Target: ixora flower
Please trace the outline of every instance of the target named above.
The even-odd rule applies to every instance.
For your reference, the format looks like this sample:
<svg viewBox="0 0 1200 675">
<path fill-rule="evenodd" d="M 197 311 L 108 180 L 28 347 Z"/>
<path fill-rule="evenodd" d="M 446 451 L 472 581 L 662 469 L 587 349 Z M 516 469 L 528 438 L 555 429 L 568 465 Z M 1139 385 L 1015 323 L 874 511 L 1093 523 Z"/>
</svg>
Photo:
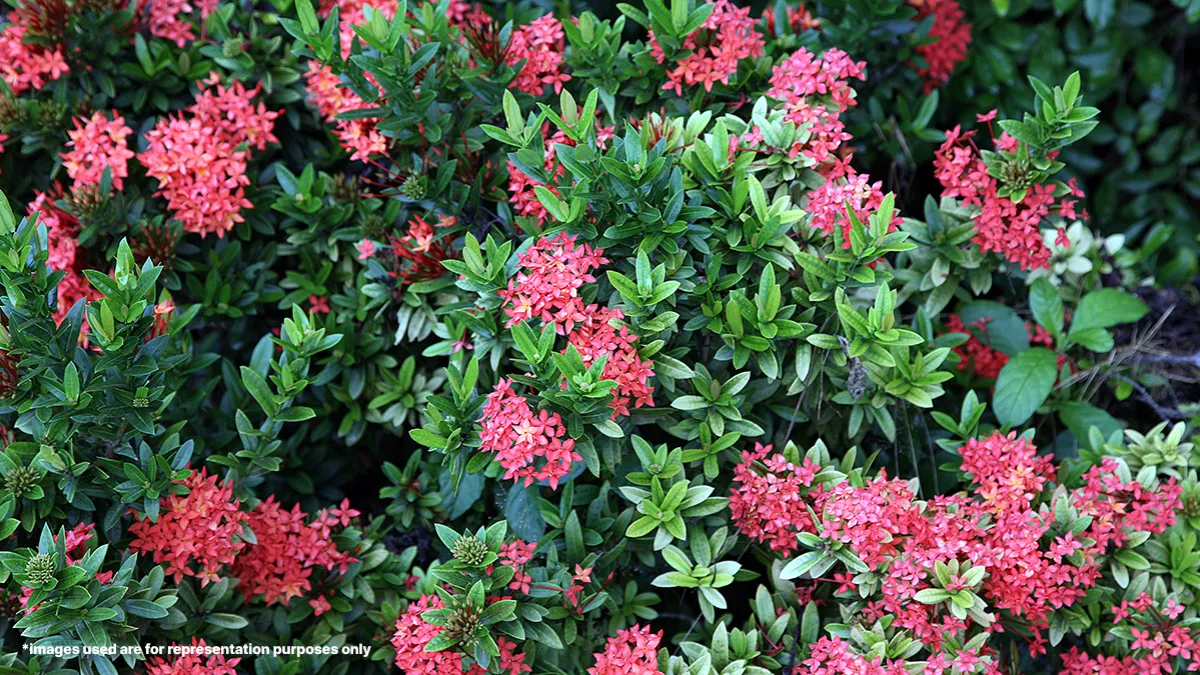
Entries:
<svg viewBox="0 0 1200 675">
<path fill-rule="evenodd" d="M 95 186 L 101 183 L 105 170 L 109 171 L 112 189 L 119 192 L 123 189 L 124 181 L 128 176 L 128 160 L 134 157 L 135 153 L 127 147 L 127 139 L 133 133 L 119 114 L 110 119 L 103 113 L 97 111 L 89 118 L 76 119 L 74 130 L 69 132 L 70 141 L 66 144 L 73 149 L 62 156 L 64 167 L 77 186 Z"/>
<path fill-rule="evenodd" d="M 762 55 L 764 48 L 764 40 L 757 30 L 755 21 L 750 18 L 750 8 L 739 8 L 727 0 L 709 0 L 712 11 L 701 27 L 686 37 L 682 49 L 688 54 L 667 72 L 667 80 L 661 87 L 682 97 L 684 86 L 690 87 L 701 86 L 710 93 L 716 83 L 728 84 L 732 76 L 736 75 L 740 61 Z M 667 57 L 650 30 L 650 43 L 654 57 L 660 63 L 664 63 Z"/>
<path fill-rule="evenodd" d="M 566 435 L 566 429 L 559 414 L 544 410 L 535 413 L 524 396 L 517 395 L 509 380 L 502 379 L 488 396 L 483 409 L 482 426 L 480 433 L 481 449 L 494 454 L 505 471 L 504 478 L 522 482 L 528 487 L 536 481 L 545 481 L 555 490 L 560 481 L 571 472 L 573 464 L 583 459 L 575 449 L 575 440 Z"/>
<path fill-rule="evenodd" d="M 455 0 L 12 0 L 0 14 L 0 495 L 0 646 L 6 669 L 36 669 L 24 646 L 111 645 L 116 658 L 37 656 L 41 668 L 162 675 L 313 672 L 433 675 L 1164 675 L 1200 670 L 1200 448 L 1185 384 L 1200 337 L 1186 319 L 1197 290 L 1187 222 L 1191 138 L 1164 54 L 1181 31 L 1179 3 L 1132 3 L 1111 17 L 1093 0 L 1049 12 L 958 0 L 859 2 L 628 0 L 619 3 Z M 1054 83 L 1002 76 L 1019 42 L 1034 40 L 1037 62 L 1057 63 L 1060 37 L 1112 45 L 1115 89 L 1073 77 Z M 1158 118 L 1153 140 L 1082 101 L 1095 92 Z M 1136 159 L 1105 152 L 1133 133 Z"/>
<path fill-rule="evenodd" d="M 238 223 L 244 221 L 241 211 L 254 205 L 245 197 L 245 188 L 249 183 L 246 173 L 246 163 L 250 149 L 263 150 L 268 143 L 279 142 L 272 132 L 274 121 L 281 113 L 267 110 L 264 103 L 253 104 L 261 88 L 261 84 L 250 90 L 236 80 L 228 87 L 220 84 L 216 74 L 198 84 L 201 89 L 194 104 L 183 113 L 160 120 L 145 136 L 149 147 L 137 157 L 150 176 L 159 181 L 159 191 L 155 194 L 166 198 L 170 209 L 185 231 L 206 236 L 212 232 L 221 238 Z"/>
<path fill-rule="evenodd" d="M 349 508 L 346 501 L 336 514 L 322 510 L 311 522 L 306 522 L 307 516 L 297 504 L 289 511 L 282 508 L 272 496 L 257 506 L 245 519 L 257 542 L 247 545 L 236 559 L 230 572 L 242 582 L 240 588 L 247 603 L 260 594 L 267 605 L 279 603 L 286 604 L 293 598 L 313 590 L 313 574 L 320 568 L 345 574 L 349 565 L 358 560 L 346 552 L 340 551 L 331 539 L 332 524 L 345 523 L 360 512 Z"/>
<path fill-rule="evenodd" d="M 220 570 L 232 564 L 246 544 L 239 539 L 248 516 L 240 510 L 240 501 L 234 498 L 231 482 L 219 483 L 217 475 L 209 475 L 206 468 L 178 483 L 189 490 L 185 495 L 173 494 L 161 499 L 159 516 L 155 521 L 135 513 L 136 520 L 128 529 L 135 539 L 129 544 L 132 550 L 152 554 L 154 562 L 167 564 L 166 573 L 178 583 L 186 576 L 199 578 L 202 586 L 220 580 Z"/>
<path fill-rule="evenodd" d="M 926 65 L 917 69 L 919 74 L 926 78 L 925 91 L 929 91 L 946 83 L 956 68 L 968 56 L 968 49 L 971 42 L 971 25 L 965 21 L 965 15 L 957 0 L 909 0 L 909 4 L 918 9 L 918 17 L 922 19 L 931 15 L 934 19 L 928 35 L 929 41 L 917 46 L 917 54 L 925 60 Z"/>
<path fill-rule="evenodd" d="M 663 637 L 663 632 L 652 633 L 649 626 L 634 625 L 631 629 L 618 631 L 617 635 L 608 639 L 603 651 L 595 655 L 595 665 L 587 670 L 590 675 L 653 675 L 659 672 L 658 668 L 657 649 Z"/>
<path fill-rule="evenodd" d="M 149 675 L 237 675 L 236 666 L 243 660 L 239 658 L 227 658 L 221 653 L 207 653 L 203 648 L 207 646 L 206 640 L 199 638 L 193 638 L 191 645 L 196 650 L 187 652 L 175 658 L 171 659 L 159 657 L 150 657 L 147 662 L 147 671 Z"/>
</svg>

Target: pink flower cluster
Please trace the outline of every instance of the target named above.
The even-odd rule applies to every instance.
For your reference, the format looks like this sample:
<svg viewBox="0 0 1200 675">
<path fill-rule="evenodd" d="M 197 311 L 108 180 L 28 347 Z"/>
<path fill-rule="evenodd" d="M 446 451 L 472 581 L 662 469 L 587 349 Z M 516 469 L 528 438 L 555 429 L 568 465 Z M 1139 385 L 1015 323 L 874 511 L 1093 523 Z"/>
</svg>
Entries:
<svg viewBox="0 0 1200 675">
<path fill-rule="evenodd" d="M 368 6 L 371 10 L 380 12 L 389 22 L 394 18 L 398 9 L 398 2 L 394 0 L 323 0 L 320 4 L 320 14 L 322 18 L 328 17 L 335 6 L 338 10 L 341 54 L 343 60 L 349 57 L 352 49 L 353 41 L 359 39 L 353 27 L 368 25 L 368 19 L 366 13 Z"/>
<path fill-rule="evenodd" d="M 537 197 L 535 187 L 539 186 L 546 187 L 556 195 L 560 194 L 554 185 L 542 184 L 521 171 L 511 162 L 507 162 L 509 181 L 510 204 L 519 215 L 537 218 L 538 224 L 544 224 L 550 215 Z M 556 179 L 565 175 L 565 168 L 556 162 L 556 145 L 560 144 L 573 147 L 577 144 L 565 135 L 562 130 L 556 128 L 553 134 L 549 134 L 550 125 L 546 122 L 542 129 L 544 145 L 544 168 Z M 606 143 L 613 137 L 615 126 L 605 127 L 597 123 L 597 146 L 602 150 L 606 147 Z"/>
<path fill-rule="evenodd" d="M 314 60 L 309 62 L 305 78 L 310 101 L 324 118 L 335 126 L 334 133 L 344 148 L 352 152 L 351 160 L 364 161 L 387 153 L 388 141 L 377 129 L 378 118 L 347 120 L 336 119 L 339 114 L 375 107 L 350 90 L 330 68 Z M 370 7 L 390 20 L 394 18 L 399 4 L 393 0 L 339 0 L 323 3 L 321 14 L 325 18 L 336 5 L 339 12 L 339 29 L 343 59 L 349 56 L 353 41 L 358 38 L 353 27 L 367 24 L 366 8 Z"/>
<path fill-rule="evenodd" d="M 802 47 L 773 68 L 767 95 L 782 102 L 785 110 L 785 119 L 809 130 L 810 140 L 795 143 L 790 153 L 793 158 L 802 153 L 819 163 L 826 162 L 843 142 L 851 138 L 839 116 L 850 107 L 856 105 L 855 92 L 850 83 L 851 79 L 865 80 L 865 62 L 855 62 L 843 51 L 832 48 L 817 56 Z"/>
<path fill-rule="evenodd" d="M 851 224 L 848 209 L 852 210 L 856 218 L 865 225 L 873 213 L 879 209 L 883 202 L 882 182 L 869 183 L 869 175 L 855 172 L 847 163 L 835 162 L 827 174 L 825 183 L 808 193 L 805 207 L 811 214 L 810 225 L 830 235 L 840 233 L 844 250 L 851 247 Z M 889 223 L 889 232 L 894 231 L 902 221 L 896 208 Z M 838 170 L 845 170 L 844 174 L 834 173 Z"/>
<path fill-rule="evenodd" d="M 617 381 L 613 401 L 614 415 L 629 415 L 629 407 L 653 406 L 653 390 L 648 380 L 654 374 L 650 363 L 639 356 L 636 346 L 637 337 L 624 326 L 615 327 L 611 324 L 624 318 L 622 311 L 593 304 L 585 306 L 578 293 L 584 284 L 596 282 L 591 272 L 607 262 L 602 249 L 594 249 L 588 244 L 576 245 L 575 237 L 564 232 L 551 238 L 538 240 L 525 252 L 518 256 L 520 271 L 498 295 L 505 301 L 504 310 L 509 317 L 506 328 L 535 317 L 544 323 L 555 322 L 558 334 L 567 336 L 569 344 L 575 347 L 588 367 L 601 357 L 607 357 L 602 377 Z"/>
<path fill-rule="evenodd" d="M 614 409 L 613 417 L 630 415 L 629 407 L 653 406 L 653 389 L 648 380 L 654 375 L 650 362 L 643 360 L 638 353 L 636 345 L 637 336 L 629 333 L 626 326 L 613 327 L 612 322 L 619 322 L 624 316 L 620 309 L 609 309 L 594 304 L 584 308 L 584 319 L 567 335 L 569 344 L 575 347 L 580 354 L 586 367 L 602 357 L 607 357 L 602 376 L 617 383 L 614 392 L 615 397 L 611 404 Z"/>
<path fill-rule="evenodd" d="M 219 580 L 218 571 L 232 563 L 246 544 L 238 539 L 248 518 L 240 509 L 240 502 L 233 495 L 232 482 L 219 483 L 216 475 L 209 475 L 204 469 L 179 482 L 190 490 L 186 495 L 171 494 L 160 500 L 160 514 L 155 522 L 138 515 L 128 531 L 135 537 L 129 547 L 135 551 L 152 554 L 155 563 L 167 563 L 166 572 L 177 584 L 186 576 L 199 577 L 202 586 Z"/>
<path fill-rule="evenodd" d="M 776 457 L 764 460 L 770 448 L 757 447 L 736 470 L 730 506 L 738 526 L 754 540 L 770 543 L 774 549 L 791 553 L 797 545 L 788 539 L 800 532 L 818 533 L 805 507 L 811 507 L 821 520 L 823 536 L 846 544 L 882 581 L 877 595 L 870 598 L 863 615 L 869 622 L 891 614 L 896 627 L 906 629 L 935 652 L 948 637 L 973 626 L 973 619 L 959 619 L 937 606 L 913 601 L 918 592 L 930 587 L 934 565 L 954 561 L 987 568 L 979 593 L 992 606 L 1022 621 L 1030 633 L 1030 650 L 1043 652 L 1050 611 L 1073 605 L 1100 576 L 1098 557 L 1124 542 L 1130 531 L 1161 533 L 1173 523 L 1181 489 L 1173 480 L 1153 492 L 1115 478 L 1115 461 L 1110 459 L 1084 474 L 1085 486 L 1067 495 L 1081 515 L 1093 518 L 1083 533 L 1047 536 L 1053 521 L 1053 503 L 1044 504 L 1055 479 L 1055 467 L 1025 439 L 997 433 L 983 440 L 970 439 L 960 450 L 962 469 L 975 485 L 973 495 L 941 496 L 918 502 L 908 482 L 880 477 L 860 487 L 845 481 L 829 489 L 809 487 L 817 467 L 797 467 Z M 854 591 L 853 577 L 838 576 L 839 592 Z"/>
<path fill-rule="evenodd" d="M 603 255 L 603 249 L 595 249 L 587 243 L 576 245 L 576 237 L 563 232 L 549 238 L 539 239 L 526 251 L 518 256 L 520 270 L 504 290 L 497 293 L 505 303 L 504 310 L 508 317 L 506 328 L 536 317 L 544 323 L 555 322 L 560 335 L 565 335 L 574 329 L 576 323 L 586 321 L 588 317 L 578 290 L 585 284 L 597 281 L 590 272 L 609 262 Z"/>
<path fill-rule="evenodd" d="M 853 652 L 845 641 L 838 637 L 821 637 L 818 641 L 810 646 L 809 658 L 796 665 L 790 675 L 904 675 L 908 673 L 902 660 L 885 660 L 881 657 L 869 659 Z"/>
<path fill-rule="evenodd" d="M 530 585 L 533 580 L 531 576 L 524 572 L 523 566 L 532 560 L 536 548 L 536 544 L 518 540 L 502 544 L 499 556 L 501 564 L 512 568 L 515 573 L 513 579 L 508 585 L 508 589 L 528 594 L 530 589 Z"/>
<path fill-rule="evenodd" d="M 0 76 L 16 95 L 28 90 L 39 90 L 49 82 L 55 81 L 69 72 L 69 67 L 63 55 L 61 46 L 56 45 L 53 49 L 24 42 L 29 32 L 27 27 L 20 22 L 20 15 L 14 11 L 5 20 L 12 22 L 0 29 Z"/>
<path fill-rule="evenodd" d="M 542 96 L 546 85 L 552 85 L 556 93 L 561 92 L 563 85 L 572 78 L 561 70 L 565 40 L 561 22 L 551 15 L 546 15 L 527 25 L 514 28 L 506 52 L 506 64 L 515 67 L 523 61 L 524 65 L 516 75 L 510 86 L 534 96 Z"/>
<path fill-rule="evenodd" d="M 1100 554 L 1110 547 L 1119 547 L 1127 541 L 1129 532 L 1144 531 L 1159 535 L 1176 522 L 1175 512 L 1182 506 L 1182 488 L 1173 478 L 1156 490 L 1148 490 L 1135 480 L 1125 483 L 1115 475 L 1119 466 L 1115 458 L 1107 457 L 1083 474 L 1084 486 L 1074 492 L 1073 503 L 1083 516 L 1090 516 L 1094 520 L 1085 534 L 1096 542 L 1091 546 Z"/>
<path fill-rule="evenodd" d="M 811 226 L 829 235 L 840 234 L 845 249 L 850 247 L 850 223 L 847 208 L 852 209 L 856 217 L 864 223 L 880 206 L 884 198 L 881 182 L 871 182 L 869 176 L 857 173 L 849 164 L 853 154 L 844 143 L 852 138 L 841 119 L 841 114 L 856 104 L 855 92 L 850 83 L 852 79 L 865 79 L 865 62 L 855 62 L 842 50 L 830 49 L 817 56 L 802 47 L 776 65 L 772 71 L 768 95 L 780 101 L 785 112 L 785 119 L 806 131 L 807 137 L 794 143 L 788 153 L 791 158 L 802 156 L 814 164 L 817 171 L 826 177 L 826 182 L 806 195 L 804 207 L 811 215 Z M 752 149 L 762 141 L 761 134 L 757 127 L 740 139 Z M 902 222 L 897 211 L 889 222 L 889 230 L 893 230 Z"/>
<path fill-rule="evenodd" d="M 814 18 L 811 12 L 803 3 L 797 6 L 787 6 L 785 14 L 787 26 L 791 32 L 797 34 L 810 29 L 818 30 L 822 27 L 820 19 Z M 776 26 L 776 11 L 774 7 L 765 8 L 762 16 L 765 31 L 768 35 L 777 36 L 784 34 L 781 26 Z"/>
<path fill-rule="evenodd" d="M 68 132 L 70 140 L 66 145 L 73 150 L 61 154 L 63 165 L 76 187 L 100 185 L 105 169 L 109 170 L 113 191 L 123 190 L 124 179 L 128 177 L 128 161 L 136 155 L 128 147 L 128 138 L 133 132 L 124 122 L 123 116 L 115 115 L 111 121 L 103 112 L 96 112 L 89 118 L 78 118 L 75 122 L 75 129 Z"/>
<path fill-rule="evenodd" d="M 397 620 L 391 643 L 396 652 L 395 663 L 406 675 L 463 675 L 463 655 L 453 650 L 447 650 L 436 652 L 426 652 L 425 647 L 442 632 L 441 627 L 427 623 L 420 616 L 425 611 L 444 608 L 444 604 L 437 595 L 421 596 L 418 601 L 411 603 L 405 612 Z M 466 675 L 482 675 L 487 672 L 475 665 Z"/>
<path fill-rule="evenodd" d="M 250 183 L 245 171 L 249 149 L 264 150 L 267 144 L 278 142 L 271 130 L 279 111 L 268 111 L 263 103 L 252 103 L 262 85 L 249 89 L 236 80 L 229 88 L 217 83 L 215 74 L 208 80 L 200 83 L 201 89 L 194 103 L 185 112 L 162 120 L 146 134 L 148 149 L 137 157 L 146 168 L 148 175 L 158 180 L 160 188 L 155 194 L 166 198 L 170 209 L 186 231 L 206 236 L 212 232 L 221 237 L 244 219 L 240 214 L 242 208 L 251 208 L 252 204 L 245 196 L 245 186 Z"/>
<path fill-rule="evenodd" d="M 702 26 L 687 37 L 681 47 L 686 54 L 667 74 L 667 80 L 661 88 L 682 96 L 684 87 L 702 86 L 710 92 L 716 83 L 728 84 L 730 77 L 736 75 L 740 60 L 761 56 L 764 52 L 764 40 L 757 30 L 755 20 L 750 17 L 750 8 L 739 8 L 728 0 L 708 0 L 713 10 Z M 652 54 L 660 64 L 666 62 L 666 57 L 651 29 L 650 40 Z"/>
<path fill-rule="evenodd" d="M 95 525 L 91 523 L 79 523 L 65 533 L 65 560 L 68 565 L 74 565 L 87 551 L 86 543 L 94 536 Z M 19 605 L 28 613 L 37 609 L 41 604 L 31 608 L 27 604 L 32 595 L 33 589 L 26 587 L 22 587 L 22 594 L 18 601 Z M 108 584 L 112 579 L 114 575 L 113 571 L 97 572 L 94 577 L 102 584 Z M 52 538 L 57 543 L 57 534 Z"/>
<path fill-rule="evenodd" d="M 206 655 L 198 652 L 194 653 L 188 652 L 170 661 L 160 657 L 150 657 L 147 661 L 147 675 L 237 675 L 236 667 L 241 660 L 240 658 L 227 658 L 222 654 L 218 653 Z M 192 645 L 199 648 L 207 646 L 206 640 L 193 638 Z"/>
<path fill-rule="evenodd" d="M 339 551 L 331 539 L 333 526 L 346 526 L 359 512 L 349 507 L 347 499 L 339 507 L 323 510 L 310 522 L 306 522 L 307 515 L 296 504 L 290 512 L 282 508 L 271 496 L 248 515 L 248 524 L 258 542 L 247 546 L 234 563 L 231 573 L 238 578 L 246 602 L 261 594 L 267 605 L 278 603 L 287 604 L 292 598 L 303 595 L 312 590 L 311 576 L 315 568 L 337 569 L 344 575 L 349 564 L 358 561 L 347 552 Z"/>
<path fill-rule="evenodd" d="M 933 14 L 934 21 L 928 35 L 934 41 L 917 46 L 916 51 L 928 65 L 917 69 L 919 74 L 926 79 L 925 87 L 926 92 L 947 82 L 958 64 L 965 60 L 971 40 L 971 25 L 965 21 L 965 16 L 957 0 L 909 0 L 909 4 L 918 10 L 917 20 L 921 20 Z"/>
<path fill-rule="evenodd" d="M 556 489 L 560 480 L 570 473 L 573 463 L 582 460 L 582 456 L 574 451 L 575 441 L 566 435 L 566 429 L 559 414 L 545 410 L 535 413 L 529 405 L 525 397 L 517 395 L 508 379 L 501 379 L 487 398 L 482 415 L 481 450 L 492 453 L 505 471 L 505 479 L 523 481 L 527 487 L 537 481 L 548 481 L 551 488 Z"/>
<path fill-rule="evenodd" d="M 103 297 L 86 279 L 82 271 L 87 268 L 85 251 L 78 246 L 79 223 L 76 217 L 56 205 L 56 199 L 61 197 L 61 188 L 56 185 L 55 193 L 37 193 L 35 199 L 28 205 L 28 215 L 33 216 L 36 212 L 39 223 L 46 225 L 48 236 L 48 263 L 51 269 L 66 273 L 57 288 L 57 305 L 54 319 L 60 324 L 73 305 L 81 299 L 96 300 Z M 87 334 L 85 318 L 83 334 Z"/>
<path fill-rule="evenodd" d="M 982 212 L 975 218 L 976 242 L 984 252 L 998 252 L 1025 270 L 1049 267 L 1052 251 L 1045 245 L 1040 229 L 1041 224 L 1053 214 L 1069 219 L 1080 217 L 1075 210 L 1075 200 L 1056 197 L 1056 185 L 1033 184 L 1019 203 L 998 195 L 999 182 L 989 174 L 972 140 L 975 131 L 964 132 L 957 126 L 946 132 L 946 140 L 935 154 L 934 164 L 935 174 L 943 187 L 943 196 L 959 198 L 966 205 L 978 205 Z M 995 144 L 999 152 L 1016 152 L 1018 142 L 1003 135 Z M 1072 196 L 1082 198 L 1083 194 L 1073 180 L 1067 183 Z M 979 119 L 989 120 L 995 115 L 993 110 Z"/>
<path fill-rule="evenodd" d="M 388 141 L 377 129 L 378 118 L 347 120 L 337 119 L 337 115 L 375 106 L 366 102 L 342 83 L 341 79 L 328 67 L 316 61 L 310 61 L 305 76 L 309 100 L 316 106 L 322 117 L 336 126 L 333 132 L 345 150 L 351 151 L 351 160 L 364 161 L 387 153 Z"/>
<path fill-rule="evenodd" d="M 1168 598 L 1162 606 L 1157 606 L 1151 595 L 1143 591 L 1134 601 L 1122 601 L 1119 605 L 1112 607 L 1113 623 L 1128 629 L 1132 637 L 1131 654 L 1124 657 L 1098 655 L 1092 656 L 1074 647 L 1062 656 L 1062 668 L 1058 675 L 1150 675 L 1200 671 L 1200 640 L 1190 627 L 1179 625 L 1176 621 L 1184 614 L 1186 607 L 1178 603 L 1175 598 Z"/>
<path fill-rule="evenodd" d="M 635 625 L 629 629 L 619 630 L 616 636 L 607 639 L 604 651 L 595 655 L 595 665 L 587 670 L 590 675 L 655 675 L 659 674 L 657 650 L 663 637 L 663 632 L 652 633 L 649 626 Z"/>
<path fill-rule="evenodd" d="M 178 48 L 183 48 L 197 39 L 193 30 L 193 20 L 190 15 L 198 8 L 200 12 L 200 22 L 204 22 L 217 6 L 219 0 L 197 0 L 194 6 L 190 0 L 155 0 L 148 4 L 148 20 L 150 32 L 153 36 L 174 42 Z"/>
<path fill-rule="evenodd" d="M 772 453 L 773 446 L 756 444 L 754 451 L 743 451 L 743 461 L 734 469 L 734 482 L 740 484 L 732 490 L 729 506 L 734 523 L 753 541 L 768 544 L 771 549 L 787 556 L 800 546 L 796 536 L 799 532 L 815 532 L 814 525 L 806 507 L 810 487 L 820 467 L 806 457 L 801 467 L 789 462 L 781 455 Z"/>
</svg>

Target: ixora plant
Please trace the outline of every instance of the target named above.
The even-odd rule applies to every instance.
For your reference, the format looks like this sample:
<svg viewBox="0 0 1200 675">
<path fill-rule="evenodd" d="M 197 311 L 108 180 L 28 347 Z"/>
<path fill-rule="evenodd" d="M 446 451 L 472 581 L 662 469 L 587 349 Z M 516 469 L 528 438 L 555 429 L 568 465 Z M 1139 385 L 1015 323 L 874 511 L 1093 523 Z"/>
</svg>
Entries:
<svg viewBox="0 0 1200 675">
<path fill-rule="evenodd" d="M 973 105 L 961 82 L 984 82 L 965 9 L 953 0 L 836 3 L 828 12 L 778 2 L 761 13 L 728 1 L 656 0 L 570 16 L 522 3 L 273 0 L 269 3 L 18 0 L 0 33 L 0 539 L 0 673 L 200 675 L 400 672 L 425 675 L 1170 674 L 1200 669 L 1200 458 L 1182 404 L 1157 402 L 1194 355 L 1156 348 L 1163 310 L 1150 307 L 1163 228 L 1144 241 L 1091 229 L 1084 187 L 1069 164 L 1102 116 L 1079 73 L 1029 81 L 1019 114 L 969 108 L 969 125 L 930 126 Z M 1027 7 L 996 2 L 985 10 L 1018 17 Z"/>
</svg>

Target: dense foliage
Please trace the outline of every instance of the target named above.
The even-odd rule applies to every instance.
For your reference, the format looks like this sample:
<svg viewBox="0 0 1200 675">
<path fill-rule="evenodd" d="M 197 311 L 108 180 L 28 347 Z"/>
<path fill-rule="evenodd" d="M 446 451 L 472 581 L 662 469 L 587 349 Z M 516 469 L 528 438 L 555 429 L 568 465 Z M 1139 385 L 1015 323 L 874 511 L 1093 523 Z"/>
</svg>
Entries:
<svg viewBox="0 0 1200 675">
<path fill-rule="evenodd" d="M 1182 61 L 1200 6 L 1191 2 L 878 0 L 760 7 L 692 0 L 609 6 L 371 0 L 236 2 L 15 0 L 0 35 L 0 585 L 0 673 L 347 673 L 712 675 L 1050 672 L 1062 675 L 1176 673 L 1200 668 L 1200 453 L 1193 440 L 1200 330 L 1193 312 L 1198 164 L 1194 96 Z"/>
</svg>

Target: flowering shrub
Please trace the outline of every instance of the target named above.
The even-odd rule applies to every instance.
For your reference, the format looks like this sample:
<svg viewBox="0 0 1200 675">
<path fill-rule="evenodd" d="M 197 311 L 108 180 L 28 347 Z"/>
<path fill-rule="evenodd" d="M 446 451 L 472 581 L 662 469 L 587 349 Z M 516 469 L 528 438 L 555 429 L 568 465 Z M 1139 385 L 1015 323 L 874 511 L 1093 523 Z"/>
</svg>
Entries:
<svg viewBox="0 0 1200 675">
<path fill-rule="evenodd" d="M 1114 143 L 1111 81 L 1078 60 L 1084 24 L 1107 31 L 1112 2 L 1035 4 L 905 0 L 754 6 L 723 0 L 650 0 L 634 5 L 509 3 L 273 0 L 269 3 L 16 0 L 0 31 L 0 561 L 0 669 L 7 673 L 352 673 L 634 675 L 1168 673 L 1200 669 L 1200 498 L 1193 424 L 1199 330 L 1189 331 L 1188 249 L 1166 250 L 1167 225 L 1122 233 L 1126 211 L 1096 198 L 1093 152 Z M 1062 23 L 1075 67 L 1033 62 L 1018 78 L 1008 52 Z M 1185 201 L 1194 156 L 1156 150 L 1180 169 L 1153 187 Z M 1131 59 L 1139 86 L 1165 83 L 1168 66 L 1147 46 Z M 1133 2 L 1123 12 L 1138 31 L 1157 10 Z M 1185 146 L 1189 131 L 1165 131 L 1166 143 Z"/>
</svg>

